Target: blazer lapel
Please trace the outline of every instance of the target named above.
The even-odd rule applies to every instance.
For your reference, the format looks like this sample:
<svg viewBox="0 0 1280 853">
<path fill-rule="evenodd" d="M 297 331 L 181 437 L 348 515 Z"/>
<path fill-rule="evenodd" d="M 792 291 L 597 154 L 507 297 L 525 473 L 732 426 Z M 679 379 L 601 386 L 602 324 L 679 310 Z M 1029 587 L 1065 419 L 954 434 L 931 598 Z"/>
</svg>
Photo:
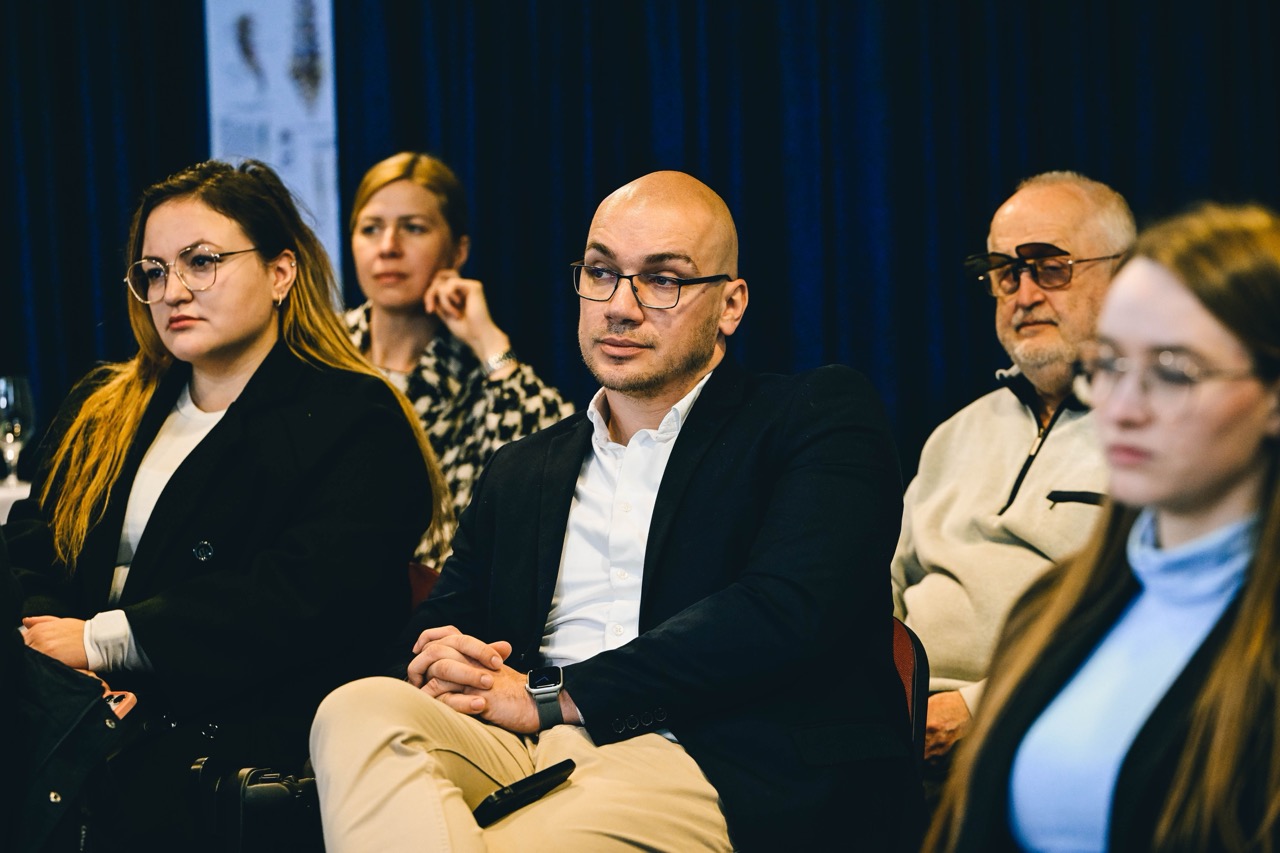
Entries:
<svg viewBox="0 0 1280 853">
<path fill-rule="evenodd" d="M 1109 596 L 1103 604 L 1096 603 L 1049 647 L 1006 702 L 996 726 L 1001 736 L 989 738 L 974 765 L 972 790 L 978 792 L 972 800 L 957 850 L 984 853 L 989 850 L 1016 849 L 1008 830 L 1007 785 L 1014 757 L 1027 732 L 1113 624 L 1138 590 L 1138 582 L 1127 572 L 1120 592 Z"/>
<path fill-rule="evenodd" d="M 538 581 L 537 600 L 543 626 L 550 609 L 564 544 L 568 516 L 580 472 L 589 449 L 593 428 L 589 419 L 580 414 L 580 421 L 575 427 L 556 437 L 550 444 L 545 458 L 540 492 L 536 564 Z"/>
<path fill-rule="evenodd" d="M 711 447 L 724 425 L 734 414 L 742 401 L 745 383 L 745 372 L 726 357 L 717 367 L 696 401 L 686 422 L 682 425 L 666 467 L 657 493 L 646 546 L 641 598 L 650 588 L 654 572 L 685 494 L 701 459 Z"/>
<path fill-rule="evenodd" d="M 176 361 L 161 379 L 149 402 L 125 457 L 121 470 L 114 483 L 103 516 L 91 530 L 77 560 L 77 566 L 87 569 L 82 581 L 85 600 L 92 606 L 97 607 L 107 600 L 118 559 L 119 545 L 130 492 L 142 459 L 167 418 L 190 375 L 189 366 Z"/>
<path fill-rule="evenodd" d="M 162 491 L 149 517 L 134 554 L 122 604 L 134 603 L 155 594 L 157 577 L 162 565 L 158 555 L 174 553 L 173 539 L 178 536 L 190 536 L 194 530 L 199 530 L 199 503 L 193 496 L 220 492 L 214 481 L 227 468 L 227 455 L 241 439 L 244 426 L 233 404 L 219 422 L 175 470 Z"/>
</svg>

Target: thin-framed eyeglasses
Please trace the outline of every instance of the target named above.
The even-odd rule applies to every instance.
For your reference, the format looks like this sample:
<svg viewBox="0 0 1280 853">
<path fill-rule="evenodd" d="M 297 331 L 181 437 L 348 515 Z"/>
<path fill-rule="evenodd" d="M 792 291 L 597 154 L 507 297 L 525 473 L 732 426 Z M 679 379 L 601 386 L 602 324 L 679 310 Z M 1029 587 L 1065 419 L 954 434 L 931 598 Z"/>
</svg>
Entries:
<svg viewBox="0 0 1280 853">
<path fill-rule="evenodd" d="M 733 280 L 733 276 L 725 274 L 693 278 L 680 278 L 664 274 L 644 272 L 628 275 L 606 268 L 593 266 L 580 262 L 570 265 L 575 291 L 580 297 L 591 301 L 604 302 L 611 300 L 621 280 L 627 280 L 639 304 L 644 307 L 665 310 L 677 306 L 683 286 L 707 284 L 724 280 Z"/>
<path fill-rule="evenodd" d="M 1159 350 L 1145 357 L 1122 356 L 1108 343 L 1088 342 L 1081 347 L 1080 357 L 1075 364 L 1073 392 L 1082 403 L 1095 408 L 1106 403 L 1128 374 L 1136 374 L 1139 393 L 1150 408 L 1169 415 L 1182 411 L 1196 388 L 1210 381 L 1235 381 L 1257 378 L 1254 368 L 1240 369 L 1217 368 L 1206 365 L 1199 356 L 1188 350 L 1176 349 Z"/>
<path fill-rule="evenodd" d="M 1009 296 L 1017 292 L 1020 286 L 1022 273 L 1026 270 L 1040 289 L 1049 290 L 1065 288 L 1071 283 L 1074 269 L 1078 265 L 1107 260 L 1115 260 L 1123 256 L 1124 252 L 1089 258 L 1072 258 L 1069 251 L 1048 243 L 1024 243 L 1015 247 L 1016 257 L 997 252 L 979 253 L 968 256 L 963 263 L 966 273 L 974 277 L 995 297 Z"/>
<path fill-rule="evenodd" d="M 170 270 L 175 272 L 179 280 L 188 291 L 195 293 L 209 290 L 216 283 L 218 266 L 225 258 L 256 251 L 256 247 L 240 250 L 218 252 L 200 243 L 183 249 L 170 264 L 154 258 L 145 258 L 130 265 L 124 279 L 132 296 L 144 305 L 163 300 Z"/>
</svg>

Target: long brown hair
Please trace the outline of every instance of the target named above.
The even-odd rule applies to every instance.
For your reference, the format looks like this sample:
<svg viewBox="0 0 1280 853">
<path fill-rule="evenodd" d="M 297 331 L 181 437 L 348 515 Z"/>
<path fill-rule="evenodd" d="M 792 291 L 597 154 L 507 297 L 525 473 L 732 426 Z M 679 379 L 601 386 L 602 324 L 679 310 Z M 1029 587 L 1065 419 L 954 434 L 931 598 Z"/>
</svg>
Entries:
<svg viewBox="0 0 1280 853">
<path fill-rule="evenodd" d="M 1149 848 L 1154 850 L 1183 849 L 1271 850 L 1280 813 L 1280 705 L 1280 490 L 1277 478 L 1277 445 L 1269 441 L 1257 546 L 1236 599 L 1238 610 L 1191 710 L 1190 730 Z M 988 739 L 999 732 L 1005 710 L 1017 702 L 1018 688 L 1058 637 L 1112 607 L 1130 591 L 1125 544 L 1137 510 L 1111 505 L 1086 549 L 1069 563 L 1047 575 L 1010 616 L 991 666 L 991 676 L 972 729 L 959 750 L 925 849 L 951 849 L 960 838 L 974 769 Z M 1280 378 L 1280 218 L 1264 208 L 1205 205 L 1143 231 L 1130 256 L 1150 259 L 1174 273 L 1217 320 L 1238 338 L 1250 354 L 1256 376 L 1273 387 Z M 1269 793 L 1261 818 L 1241 814 L 1245 788 L 1260 762 Z"/>
<path fill-rule="evenodd" d="M 290 250 L 297 259 L 296 278 L 279 311 L 280 337 L 294 355 L 310 363 L 386 379 L 354 349 L 336 312 L 338 290 L 327 252 L 302 218 L 290 192 L 271 169 L 260 161 L 248 160 L 237 167 L 217 160 L 196 164 L 146 189 L 131 223 L 127 263 L 140 259 L 147 220 L 157 206 L 175 199 L 195 199 L 237 223 L 263 259 L 273 259 Z M 72 568 L 90 530 L 101 518 L 145 409 L 159 383 L 175 361 L 160 339 L 147 306 L 128 296 L 122 286 L 120 295 L 128 300 L 129 321 L 140 350 L 130 361 L 103 367 L 97 387 L 87 396 L 53 454 L 40 501 L 48 502 L 55 480 L 61 480 L 59 497 L 50 514 L 56 558 Z M 446 483 L 412 405 L 388 383 L 413 430 L 426 463 L 433 493 L 429 535 L 439 536 L 452 517 L 452 503 Z"/>
</svg>

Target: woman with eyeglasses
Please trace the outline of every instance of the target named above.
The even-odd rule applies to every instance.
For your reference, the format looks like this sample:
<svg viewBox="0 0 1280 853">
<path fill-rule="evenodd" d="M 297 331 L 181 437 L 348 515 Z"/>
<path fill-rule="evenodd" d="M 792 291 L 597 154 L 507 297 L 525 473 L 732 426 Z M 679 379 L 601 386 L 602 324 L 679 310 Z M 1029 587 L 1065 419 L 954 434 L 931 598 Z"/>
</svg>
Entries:
<svg viewBox="0 0 1280 853">
<path fill-rule="evenodd" d="M 1277 438 L 1280 434 L 1280 218 L 1262 208 L 1206 206 L 1146 230 L 1114 279 L 1100 313 L 1096 340 L 1082 352 L 1078 392 L 1092 407 L 1110 475 L 1111 504 L 1091 543 L 1075 560 L 1047 574 L 1012 612 L 992 666 L 982 711 L 961 748 L 925 849 L 956 851 L 1136 851 L 1275 850 L 1280 844 L 1280 488 L 1277 478 Z"/>
<path fill-rule="evenodd" d="M 424 153 L 401 152 L 370 167 L 356 191 L 350 223 L 353 258 L 359 283 L 367 301 L 345 315 L 353 343 L 412 401 L 439 459 L 459 514 L 470 501 L 472 487 L 490 456 L 502 445 L 550 425 L 573 413 L 573 407 L 514 355 L 509 339 L 491 317 L 481 282 L 459 275 L 470 251 L 467 204 L 461 183 L 445 163 Z M 442 531 L 444 540 L 424 538 L 418 549 L 418 558 L 437 571 L 447 553 L 452 527 Z"/>
<path fill-rule="evenodd" d="M 25 644 L 73 668 L 88 669 L 139 697 L 136 712 L 153 721 L 147 736 L 111 763 L 122 805 L 115 841 L 141 841 L 146 849 L 190 849 L 195 839 L 188 781 L 192 759 L 209 755 L 232 768 L 259 763 L 297 769 L 306 755 L 308 725 L 319 700 L 340 683 L 378 671 L 380 654 L 409 612 L 409 592 L 404 568 L 423 529 L 449 514 L 448 492 L 409 403 L 353 348 L 333 308 L 336 284 L 327 256 L 279 178 L 261 162 L 198 164 L 147 189 L 131 225 L 128 272 L 122 288 L 139 352 L 131 360 L 97 369 L 74 389 L 45 438 L 31 499 L 14 507 L 5 531 L 23 588 Z"/>
</svg>

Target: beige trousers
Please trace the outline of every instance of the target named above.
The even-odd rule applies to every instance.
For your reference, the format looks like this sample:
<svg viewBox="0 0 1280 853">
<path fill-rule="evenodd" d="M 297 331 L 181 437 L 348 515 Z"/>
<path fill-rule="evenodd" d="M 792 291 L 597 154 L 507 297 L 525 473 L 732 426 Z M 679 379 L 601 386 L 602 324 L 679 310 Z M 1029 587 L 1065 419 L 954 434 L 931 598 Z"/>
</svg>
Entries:
<svg viewBox="0 0 1280 853">
<path fill-rule="evenodd" d="M 730 850 L 730 843 L 716 792 L 683 748 L 654 733 L 597 748 L 582 728 L 562 724 L 535 737 L 516 735 L 457 712 L 406 683 L 388 678 L 369 678 L 340 687 L 321 704 L 311 730 L 311 753 L 317 776 L 327 853 L 390 851 L 562 851 L 652 850 L 657 851 Z M 494 790 L 567 758 L 577 763 L 569 782 L 532 804 L 481 830 L 470 810 Z"/>
</svg>

